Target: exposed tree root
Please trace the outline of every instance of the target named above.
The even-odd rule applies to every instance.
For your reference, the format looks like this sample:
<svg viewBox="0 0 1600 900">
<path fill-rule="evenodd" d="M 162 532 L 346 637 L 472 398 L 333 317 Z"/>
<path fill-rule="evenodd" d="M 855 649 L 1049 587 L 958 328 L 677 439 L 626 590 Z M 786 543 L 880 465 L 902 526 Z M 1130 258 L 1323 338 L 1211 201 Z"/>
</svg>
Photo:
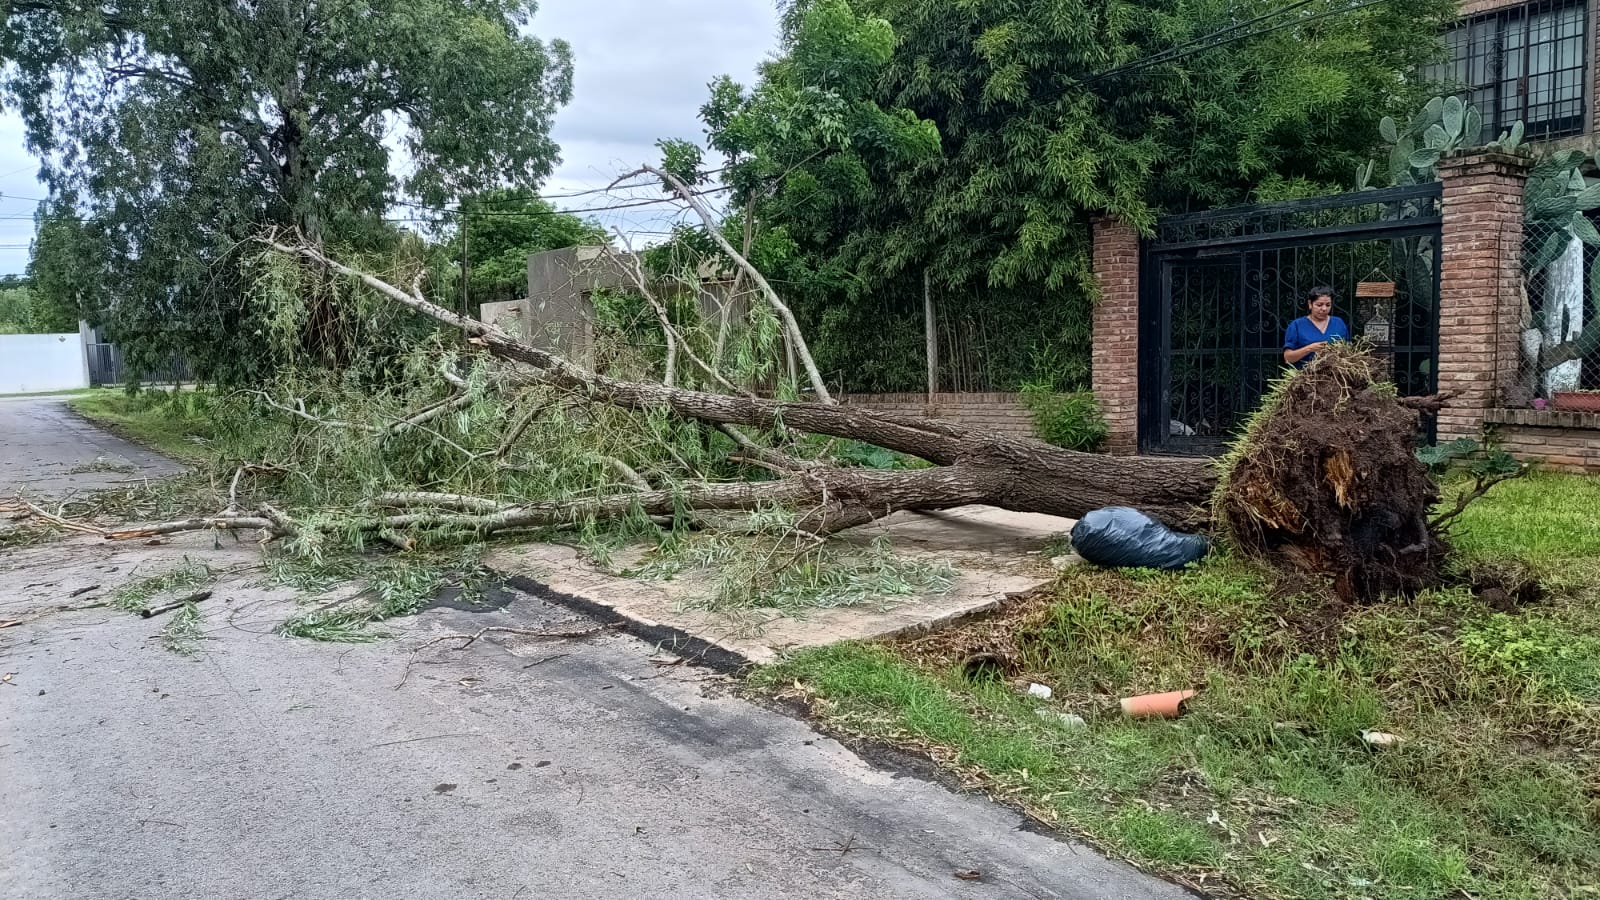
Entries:
<svg viewBox="0 0 1600 900">
<path fill-rule="evenodd" d="M 1373 358 L 1351 349 L 1325 350 L 1311 366 L 1278 386 L 1233 454 L 1213 509 L 1236 549 L 1330 580 L 1337 594 L 1346 601 L 1375 598 L 1383 594 L 1412 592 L 1438 583 L 1448 548 L 1429 517 L 1439 498 L 1438 486 L 1416 455 L 1420 412 L 1438 410 L 1444 398 L 1396 398 L 1393 385 L 1379 379 Z"/>
</svg>

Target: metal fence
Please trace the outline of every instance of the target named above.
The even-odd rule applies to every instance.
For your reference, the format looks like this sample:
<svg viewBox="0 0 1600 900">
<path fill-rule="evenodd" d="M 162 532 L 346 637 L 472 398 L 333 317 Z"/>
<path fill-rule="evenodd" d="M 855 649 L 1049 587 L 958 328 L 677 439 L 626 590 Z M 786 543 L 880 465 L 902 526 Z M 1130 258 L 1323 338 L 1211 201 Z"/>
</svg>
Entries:
<svg viewBox="0 0 1600 900">
<path fill-rule="evenodd" d="M 1523 273 L 1520 298 L 1522 313 L 1518 324 L 1520 353 L 1516 377 L 1503 387 L 1502 403 L 1509 408 L 1562 409 L 1600 411 L 1600 394 L 1584 394 L 1600 390 L 1600 252 L 1592 225 L 1584 229 L 1585 218 L 1561 222 L 1534 218 L 1524 224 Z"/>
<path fill-rule="evenodd" d="M 1155 238 L 1142 245 L 1139 428 L 1142 452 L 1211 455 L 1221 452 L 1255 410 L 1274 379 L 1284 371 L 1283 342 L 1285 327 L 1304 313 L 1307 291 L 1319 285 L 1333 288 L 1337 314 L 1385 360 L 1402 395 L 1432 394 L 1437 381 L 1441 206 L 1440 184 L 1428 184 L 1171 216 L 1160 220 Z"/>
<path fill-rule="evenodd" d="M 85 345 L 89 369 L 91 386 L 97 387 L 121 385 L 125 383 L 128 373 L 121 350 L 111 342 L 89 341 Z M 144 383 L 157 384 L 176 384 L 194 381 L 192 369 L 184 359 L 174 356 L 165 363 L 141 375 L 139 380 Z"/>
</svg>

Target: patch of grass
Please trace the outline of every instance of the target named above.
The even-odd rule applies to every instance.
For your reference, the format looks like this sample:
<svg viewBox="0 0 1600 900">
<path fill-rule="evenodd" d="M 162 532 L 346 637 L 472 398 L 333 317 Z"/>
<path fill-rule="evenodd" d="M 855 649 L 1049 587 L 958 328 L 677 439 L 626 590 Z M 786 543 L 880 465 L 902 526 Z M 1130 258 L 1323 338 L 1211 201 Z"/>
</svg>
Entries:
<svg viewBox="0 0 1600 900">
<path fill-rule="evenodd" d="M 104 389 L 72 397 L 67 404 L 77 413 L 135 442 L 149 447 L 177 460 L 194 464 L 204 464 L 212 461 L 205 445 L 215 436 L 215 427 L 209 415 L 210 395 L 203 391 L 146 389 L 134 394 L 119 390 Z"/>
<path fill-rule="evenodd" d="M 623 574 L 643 578 L 670 578 L 694 570 L 709 573 L 714 586 L 709 595 L 696 599 L 700 605 L 716 610 L 775 609 L 798 615 L 808 610 L 872 604 L 886 605 L 906 598 L 942 594 L 951 588 L 957 573 L 947 561 L 914 558 L 897 554 L 887 540 L 880 539 L 865 548 L 836 541 L 817 542 L 814 538 L 795 536 L 792 513 L 759 534 L 716 534 L 668 539 L 655 549 L 646 563 Z M 762 528 L 759 514 L 752 519 Z"/>
<path fill-rule="evenodd" d="M 1512 560 L 1529 566 L 1553 589 L 1570 591 L 1588 589 L 1600 596 L 1600 478 L 1565 474 L 1536 472 L 1525 477 L 1503 482 L 1467 508 L 1451 531 L 1454 545 L 1467 563 L 1501 563 Z M 1453 504 L 1454 496 L 1447 490 L 1447 500 Z"/>
<path fill-rule="evenodd" d="M 161 646 L 169 651 L 188 658 L 195 658 L 199 656 L 199 642 L 205 638 L 199 627 L 200 615 L 197 603 L 190 602 L 175 611 L 163 628 L 160 637 Z"/>
<path fill-rule="evenodd" d="M 1591 583 L 1556 577 L 1550 595 L 1535 605 L 1499 612 L 1461 587 L 1363 606 L 1340 607 L 1315 584 L 1291 583 L 1224 554 L 1182 573 L 1069 569 L 1052 590 L 955 630 L 880 644 L 843 645 L 802 653 L 750 676 L 751 689 L 803 697 L 832 728 L 920 751 L 973 782 L 1109 849 L 1169 873 L 1252 897 L 1357 898 L 1531 898 L 1587 896 L 1600 890 L 1600 700 L 1600 614 Z M 1533 567 L 1548 580 L 1600 551 L 1592 510 L 1600 507 L 1595 480 L 1544 476 L 1503 485 L 1460 524 L 1458 538 L 1474 563 Z M 1118 711 L 1120 696 L 1190 687 L 1201 689 L 1184 717 L 1169 721 L 1127 721 Z M 979 651 L 1007 660 L 1007 679 L 971 682 L 961 662 Z M 1375 750 L 1361 736 L 1372 729 L 1398 734 L 1400 745 Z M 1056 696 L 1044 703 L 1021 693 L 1029 680 L 1051 685 Z M 1087 727 L 1062 723 L 1059 711 L 1081 715 Z"/>
<path fill-rule="evenodd" d="M 208 566 L 186 559 L 180 566 L 161 573 L 132 580 L 120 586 L 110 595 L 108 602 L 111 607 L 137 614 L 150 607 L 153 600 L 164 596 L 193 590 L 214 581 L 214 575 Z"/>
<path fill-rule="evenodd" d="M 1214 862 L 1220 856 L 1217 841 L 1199 825 L 1169 811 L 1152 810 L 1135 804 L 1106 819 L 1108 837 L 1138 857 L 1151 862 L 1182 866 Z"/>
</svg>

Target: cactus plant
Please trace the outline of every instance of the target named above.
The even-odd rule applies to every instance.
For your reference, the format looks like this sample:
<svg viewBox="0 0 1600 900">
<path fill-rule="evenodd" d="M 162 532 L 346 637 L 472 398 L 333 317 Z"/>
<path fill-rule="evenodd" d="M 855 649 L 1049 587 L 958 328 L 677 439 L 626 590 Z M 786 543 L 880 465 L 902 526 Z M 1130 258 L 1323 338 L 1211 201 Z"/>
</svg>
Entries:
<svg viewBox="0 0 1600 900">
<path fill-rule="evenodd" d="M 1391 147 L 1389 158 L 1390 182 L 1396 186 L 1423 183 L 1437 179 L 1436 166 L 1440 160 L 1462 149 L 1478 146 L 1483 126 L 1481 110 L 1457 96 L 1432 98 L 1402 129 L 1393 117 L 1386 116 L 1379 123 L 1379 134 Z M 1519 121 L 1495 140 L 1481 145 L 1485 148 L 1514 154 L 1520 150 L 1524 133 L 1523 123 Z M 1371 167 L 1364 167 L 1357 172 L 1358 190 L 1370 187 Z"/>
</svg>

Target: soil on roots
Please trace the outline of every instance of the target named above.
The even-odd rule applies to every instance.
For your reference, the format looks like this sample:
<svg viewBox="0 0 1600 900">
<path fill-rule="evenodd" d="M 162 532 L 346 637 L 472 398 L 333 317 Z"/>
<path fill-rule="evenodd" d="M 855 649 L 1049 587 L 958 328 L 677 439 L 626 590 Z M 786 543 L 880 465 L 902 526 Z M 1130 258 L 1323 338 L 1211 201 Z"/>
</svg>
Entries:
<svg viewBox="0 0 1600 900">
<path fill-rule="evenodd" d="M 1347 602 L 1374 599 L 1386 594 L 1408 594 L 1439 583 L 1448 547 L 1427 523 L 1440 494 L 1426 467 L 1415 456 L 1420 423 L 1417 408 L 1397 398 L 1393 385 L 1379 378 L 1376 359 L 1350 348 L 1333 348 L 1277 386 L 1229 458 L 1212 512 L 1237 550 L 1291 569 L 1328 578 L 1339 597 Z"/>
</svg>

